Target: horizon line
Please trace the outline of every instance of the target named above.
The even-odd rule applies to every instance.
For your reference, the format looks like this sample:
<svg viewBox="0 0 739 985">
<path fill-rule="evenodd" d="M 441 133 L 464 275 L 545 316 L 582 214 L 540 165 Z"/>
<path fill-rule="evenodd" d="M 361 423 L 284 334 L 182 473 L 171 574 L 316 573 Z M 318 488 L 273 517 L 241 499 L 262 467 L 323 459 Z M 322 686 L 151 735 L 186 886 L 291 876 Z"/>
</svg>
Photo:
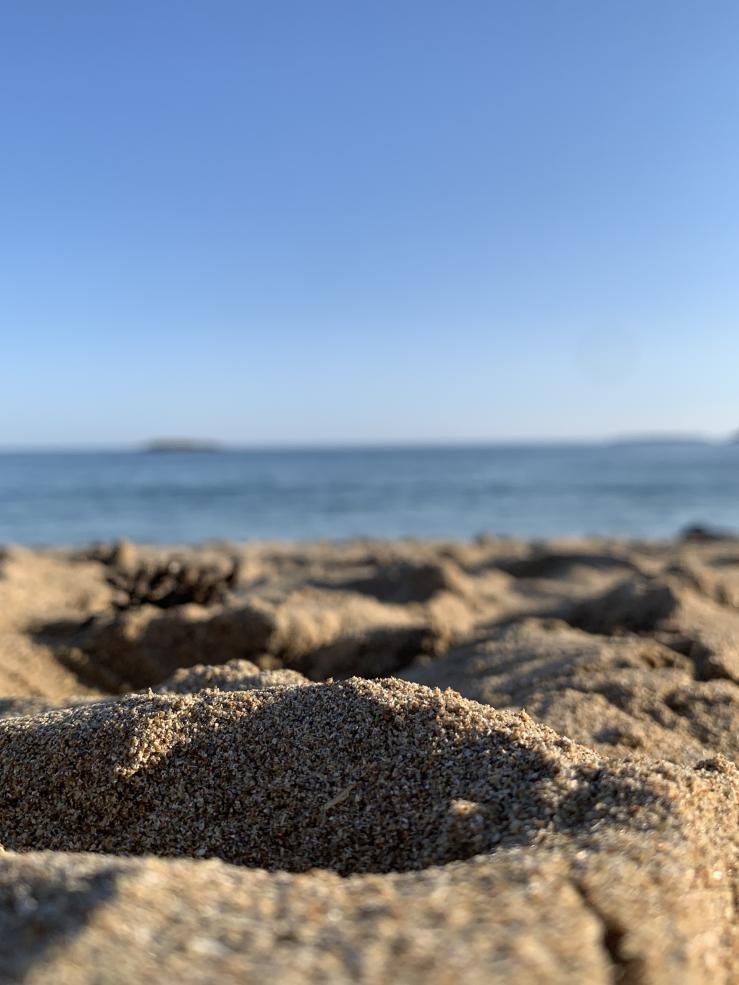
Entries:
<svg viewBox="0 0 739 985">
<path fill-rule="evenodd" d="M 296 452 L 356 450 L 378 450 L 480 448 L 522 446 L 538 447 L 547 446 L 601 446 L 625 444 L 678 444 L 682 443 L 731 444 L 739 438 L 738 432 L 705 433 L 664 431 L 619 433 L 602 436 L 463 438 L 441 439 L 428 438 L 380 439 L 328 441 L 257 441 L 245 443 L 205 438 L 170 438 L 108 443 L 89 442 L 68 444 L 44 443 L 0 444 L 0 454 L 83 453 L 103 453 L 194 454 L 227 452 Z M 160 450 L 157 445 L 165 446 Z"/>
</svg>

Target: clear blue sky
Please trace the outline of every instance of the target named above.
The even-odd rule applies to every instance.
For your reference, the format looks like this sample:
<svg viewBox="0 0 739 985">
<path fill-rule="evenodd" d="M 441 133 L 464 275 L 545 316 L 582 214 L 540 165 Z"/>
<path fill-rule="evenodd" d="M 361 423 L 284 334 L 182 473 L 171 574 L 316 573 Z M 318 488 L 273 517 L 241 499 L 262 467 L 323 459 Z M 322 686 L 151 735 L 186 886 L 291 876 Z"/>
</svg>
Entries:
<svg viewBox="0 0 739 985">
<path fill-rule="evenodd" d="M 309 0 L 5 0 L 0 15 L 0 445 L 110 444 L 164 435 L 207 436 L 246 443 L 585 437 L 644 430 L 732 431 L 739 423 L 739 3 L 702 0 Z"/>
</svg>

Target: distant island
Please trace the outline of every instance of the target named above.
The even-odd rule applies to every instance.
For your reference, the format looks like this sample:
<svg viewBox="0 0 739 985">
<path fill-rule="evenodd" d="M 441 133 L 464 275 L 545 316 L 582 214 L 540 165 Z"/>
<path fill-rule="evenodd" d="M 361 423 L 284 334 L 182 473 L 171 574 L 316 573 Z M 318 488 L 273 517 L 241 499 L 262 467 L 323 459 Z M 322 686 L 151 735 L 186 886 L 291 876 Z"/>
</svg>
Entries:
<svg viewBox="0 0 739 985">
<path fill-rule="evenodd" d="M 671 433 L 641 434 L 617 436 L 611 439 L 607 443 L 612 446 L 644 446 L 709 444 L 710 440 L 703 435 Z"/>
<path fill-rule="evenodd" d="M 180 438 L 173 439 L 157 439 L 146 443 L 140 450 L 146 453 L 186 453 L 217 452 L 222 450 L 222 446 L 214 441 Z"/>
</svg>

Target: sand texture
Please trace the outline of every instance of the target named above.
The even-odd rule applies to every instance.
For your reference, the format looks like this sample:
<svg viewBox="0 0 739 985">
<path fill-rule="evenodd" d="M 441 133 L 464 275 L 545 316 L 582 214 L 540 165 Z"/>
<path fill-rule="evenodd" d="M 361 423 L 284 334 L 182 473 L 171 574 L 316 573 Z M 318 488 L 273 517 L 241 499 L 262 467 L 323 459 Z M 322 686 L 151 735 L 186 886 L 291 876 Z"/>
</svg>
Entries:
<svg viewBox="0 0 739 985">
<path fill-rule="evenodd" d="M 669 544 L 592 541 L 528 543 L 487 538 L 471 543 L 383 542 L 301 545 L 217 545 L 195 549 L 104 545 L 82 551 L 3 550 L 0 563 L 0 981 L 46 985 L 156 983 L 430 983 L 434 985 L 601 985 L 739 984 L 739 770 L 739 540 L 694 536 Z"/>
</svg>

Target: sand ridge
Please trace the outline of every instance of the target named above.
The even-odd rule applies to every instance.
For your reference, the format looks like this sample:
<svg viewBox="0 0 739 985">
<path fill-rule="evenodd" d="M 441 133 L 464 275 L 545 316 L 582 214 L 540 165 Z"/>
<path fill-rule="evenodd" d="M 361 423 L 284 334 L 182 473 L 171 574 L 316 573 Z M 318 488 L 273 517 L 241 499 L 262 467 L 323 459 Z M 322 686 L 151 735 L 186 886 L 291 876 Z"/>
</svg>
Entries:
<svg viewBox="0 0 739 985">
<path fill-rule="evenodd" d="M 417 869 L 464 858 L 502 846 L 539 841 L 547 834 L 581 841 L 607 825 L 659 829 L 680 823 L 682 800 L 734 797 L 733 773 L 607 761 L 534 722 L 526 713 L 500 713 L 457 696 L 392 679 L 374 682 L 356 678 L 345 682 L 231 692 L 209 690 L 191 695 L 139 695 L 0 722 L 0 785 L 5 793 L 0 813 L 0 842 L 12 850 L 41 849 L 219 857 L 234 863 L 295 872 L 320 867 L 344 873 Z"/>
</svg>

